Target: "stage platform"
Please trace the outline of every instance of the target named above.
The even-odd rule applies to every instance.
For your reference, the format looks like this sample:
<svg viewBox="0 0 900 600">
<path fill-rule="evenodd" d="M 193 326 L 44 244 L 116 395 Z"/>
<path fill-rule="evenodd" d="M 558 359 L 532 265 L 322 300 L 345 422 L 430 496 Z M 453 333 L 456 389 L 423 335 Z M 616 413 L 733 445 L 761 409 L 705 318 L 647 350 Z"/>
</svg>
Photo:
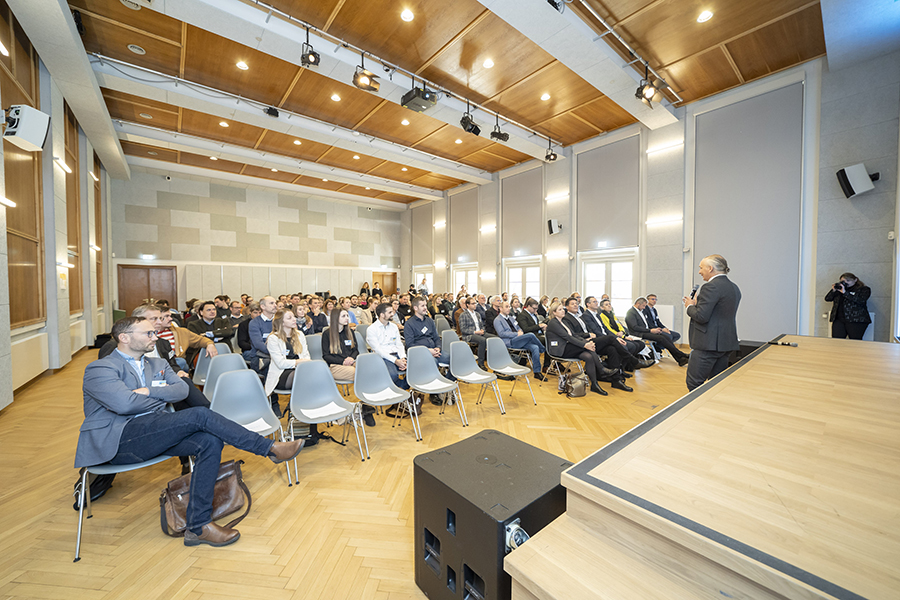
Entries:
<svg viewBox="0 0 900 600">
<path fill-rule="evenodd" d="M 766 598 L 868 600 L 900 598 L 900 345 L 785 335 L 780 341 L 797 343 L 797 347 L 768 345 L 566 471 L 561 478 L 567 490 L 567 512 L 506 558 L 505 567 L 514 580 L 513 599 Z"/>
</svg>

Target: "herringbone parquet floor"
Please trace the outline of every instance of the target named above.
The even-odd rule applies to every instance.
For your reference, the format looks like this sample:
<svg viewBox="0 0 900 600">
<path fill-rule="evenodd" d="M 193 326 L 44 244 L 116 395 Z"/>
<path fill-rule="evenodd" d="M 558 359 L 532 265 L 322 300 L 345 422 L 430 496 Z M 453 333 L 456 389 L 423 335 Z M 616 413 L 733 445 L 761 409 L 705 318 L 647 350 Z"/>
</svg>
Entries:
<svg viewBox="0 0 900 600">
<path fill-rule="evenodd" d="M 632 394 L 611 390 L 608 398 L 590 394 L 576 400 L 557 395 L 555 380 L 534 387 L 538 405 L 534 407 L 525 387 L 520 384 L 510 399 L 510 382 L 500 382 L 508 413 L 502 417 L 494 401 L 475 406 L 476 386 L 461 385 L 471 427 L 461 428 L 455 409 L 439 416 L 437 407 L 426 405 L 421 421 L 425 440 L 416 444 L 408 422 L 392 430 L 389 418 L 379 415 L 376 427 L 367 429 L 371 460 L 361 463 L 354 440 L 345 448 L 325 441 L 300 453 L 300 483 L 289 489 L 284 472 L 267 460 L 226 447 L 223 457 L 245 459 L 244 477 L 254 497 L 251 513 L 239 526 L 242 536 L 238 543 L 226 548 L 184 547 L 180 540 L 165 537 L 159 530 L 158 496 L 168 481 L 181 473 L 176 459 L 140 471 L 119 475 L 110 491 L 94 505 L 94 518 L 86 521 L 81 562 L 73 563 L 77 513 L 73 509 L 72 487 L 78 472 L 71 466 L 82 414 L 81 382 L 84 368 L 97 354 L 85 349 L 61 372 L 44 377 L 17 393 L 13 404 L 0 412 L 0 516 L 0 598 L 209 600 L 240 597 L 270 600 L 315 598 L 400 600 L 410 598 L 425 599 L 414 583 L 412 461 L 416 455 L 453 443 L 488 428 L 496 429 L 569 460 L 578 461 L 685 394 L 684 371 L 670 358 L 635 375 Z"/>
</svg>

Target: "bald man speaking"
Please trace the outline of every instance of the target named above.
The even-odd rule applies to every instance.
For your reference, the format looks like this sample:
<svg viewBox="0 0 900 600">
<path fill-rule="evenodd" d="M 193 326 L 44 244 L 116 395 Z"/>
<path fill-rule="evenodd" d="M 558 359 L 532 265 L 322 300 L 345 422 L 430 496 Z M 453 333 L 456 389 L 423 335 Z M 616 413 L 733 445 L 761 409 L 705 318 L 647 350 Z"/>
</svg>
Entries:
<svg viewBox="0 0 900 600">
<path fill-rule="evenodd" d="M 686 374 L 686 383 L 689 390 L 693 390 L 725 370 L 728 365 L 728 359 L 731 352 L 739 349 L 739 342 L 736 325 L 736 314 L 741 297 L 741 293 L 737 285 L 728 279 L 727 274 L 730 270 L 725 259 L 720 255 L 711 255 L 702 259 L 699 266 L 699 273 L 705 282 L 700 288 L 696 298 L 684 297 L 683 302 L 691 319 L 689 333 L 691 352 Z"/>
</svg>

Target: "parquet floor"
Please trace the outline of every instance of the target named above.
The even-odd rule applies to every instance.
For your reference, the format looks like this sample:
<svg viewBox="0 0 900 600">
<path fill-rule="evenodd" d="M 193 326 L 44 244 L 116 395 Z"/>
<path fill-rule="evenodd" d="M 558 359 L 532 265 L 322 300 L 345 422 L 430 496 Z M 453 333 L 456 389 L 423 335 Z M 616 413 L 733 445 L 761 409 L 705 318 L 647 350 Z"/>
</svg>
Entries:
<svg viewBox="0 0 900 600">
<path fill-rule="evenodd" d="M 392 430 L 388 417 L 378 416 L 376 428 L 366 428 L 372 460 L 360 462 L 354 439 L 346 448 L 325 441 L 300 453 L 300 483 L 289 489 L 284 472 L 267 460 L 226 447 L 222 459 L 243 458 L 245 479 L 253 495 L 252 513 L 240 524 L 241 540 L 229 548 L 187 547 L 159 532 L 158 496 L 168 481 L 181 473 L 176 459 L 139 471 L 119 475 L 109 493 L 93 505 L 95 517 L 86 521 L 80 563 L 72 563 L 77 519 L 71 495 L 77 472 L 71 465 L 82 415 L 81 385 L 84 368 L 97 354 L 85 349 L 62 371 L 40 379 L 15 395 L 15 402 L 0 413 L 0 524 L 0 598 L 213 600 L 238 597 L 271 600 L 316 598 L 397 600 L 425 598 L 414 583 L 412 459 L 419 454 L 453 443 L 490 427 L 576 462 L 685 394 L 684 371 L 670 358 L 635 374 L 633 394 L 610 390 L 610 395 L 570 399 L 556 394 L 555 380 L 535 387 L 536 407 L 522 384 L 510 399 L 510 382 L 500 382 L 508 414 L 501 416 L 494 401 L 475 406 L 476 386 L 461 385 L 471 427 L 461 428 L 455 409 L 439 416 L 437 407 L 426 405 L 421 420 L 425 440 L 416 444 L 408 422 Z"/>
</svg>

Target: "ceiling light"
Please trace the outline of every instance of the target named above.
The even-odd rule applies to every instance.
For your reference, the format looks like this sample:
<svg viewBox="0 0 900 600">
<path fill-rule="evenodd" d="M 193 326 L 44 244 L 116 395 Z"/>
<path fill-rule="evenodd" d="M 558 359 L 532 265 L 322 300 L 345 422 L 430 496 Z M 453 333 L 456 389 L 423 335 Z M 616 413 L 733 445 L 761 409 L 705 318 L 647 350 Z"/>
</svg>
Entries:
<svg viewBox="0 0 900 600">
<path fill-rule="evenodd" d="M 320 63 L 320 55 L 313 48 L 309 41 L 309 26 L 306 29 L 306 42 L 301 47 L 301 65 L 304 67 L 317 67 Z"/>
<path fill-rule="evenodd" d="M 243 61 L 238 61 L 235 66 L 241 70 L 248 70 L 249 66 Z"/>
<path fill-rule="evenodd" d="M 54 159 L 57 163 L 67 174 L 71 174 L 72 172 L 71 168 L 65 163 L 63 159 L 56 157 L 54 157 Z"/>
<path fill-rule="evenodd" d="M 2 204 L 6 206 L 11 208 L 15 208 L 16 207 L 16 203 L 4 197 L 0 197 L 0 204 Z"/>
<path fill-rule="evenodd" d="M 341 98 L 337 93 L 333 93 L 331 96 L 331 100 L 336 102 L 341 100 Z"/>
<path fill-rule="evenodd" d="M 323 182 L 327 182 L 330 180 L 323 178 L 322 180 Z"/>
<path fill-rule="evenodd" d="M 652 109 L 652 101 L 659 101 L 660 97 L 659 82 L 656 84 L 651 83 L 649 79 L 649 68 L 645 63 L 645 75 L 635 93 L 635 98 L 639 99 L 647 106 Z"/>
<path fill-rule="evenodd" d="M 408 168 L 404 167 L 400 170 L 404 172 L 408 171 Z"/>
<path fill-rule="evenodd" d="M 456 139 L 455 142 L 455 144 L 462 144 L 462 140 L 460 139 Z"/>
<path fill-rule="evenodd" d="M 540 99 L 543 101 L 548 101 L 550 98 L 551 97 L 549 93 L 545 93 L 541 95 Z"/>
<path fill-rule="evenodd" d="M 93 171 L 89 171 L 89 174 L 91 177 L 95 182 L 99 182 L 100 181 Z"/>
<path fill-rule="evenodd" d="M 358 155 L 354 155 L 353 158 L 355 160 L 359 160 L 360 158 L 360 156 Z"/>
<path fill-rule="evenodd" d="M 140 257 L 143 260 L 151 260 L 155 259 L 155 255 L 151 254 L 141 254 Z"/>
<path fill-rule="evenodd" d="M 9 56 L 9 52 L 7 48 L 1 43 L 0 44 L 0 52 L 3 56 L 7 57 Z"/>
<path fill-rule="evenodd" d="M 294 145 L 298 145 L 298 146 L 302 144 L 303 143 L 299 140 L 295 139 L 293 142 Z"/>
<path fill-rule="evenodd" d="M 353 131 L 352 134 L 354 136 L 360 136 L 360 132 L 356 131 Z"/>
<path fill-rule="evenodd" d="M 401 121 L 401 125 L 406 126 L 408 126 L 410 122 L 406 119 L 404 119 Z"/>
<path fill-rule="evenodd" d="M 144 48 L 136 44 L 128 44 L 127 49 L 133 53 L 139 55 L 145 55 L 146 53 Z"/>
<path fill-rule="evenodd" d="M 480 135 L 481 130 L 475 122 L 471 115 L 469 111 L 469 104 L 467 100 L 467 111 L 463 116 L 460 121 L 460 125 L 465 132 L 471 133 L 477 136 Z"/>
<path fill-rule="evenodd" d="M 158 152 L 152 151 L 148 151 L 147 154 L 153 156 L 157 156 L 158 154 Z"/>
<path fill-rule="evenodd" d="M 361 63 L 355 70 L 352 81 L 355 86 L 363 91 L 378 92 L 380 84 L 377 80 L 377 76 L 365 68 L 364 63 L 364 57 L 365 53 L 361 51 Z"/>
<path fill-rule="evenodd" d="M 489 58 L 484 61 L 483 66 L 484 68 L 489 69 L 493 67 L 494 66 L 494 62 Z"/>
<path fill-rule="evenodd" d="M 223 121 L 219 122 L 219 124 L 220 126 L 225 128 L 229 127 L 229 125 L 226 121 Z"/>
<path fill-rule="evenodd" d="M 274 172 L 278 172 L 278 169 L 274 168 L 272 168 L 271 171 Z"/>
<path fill-rule="evenodd" d="M 404 9 L 401 13 L 401 19 L 406 22 L 410 22 L 414 19 L 414 15 L 412 11 L 408 9 Z"/>
<path fill-rule="evenodd" d="M 365 187 L 365 190 L 369 190 L 372 188 L 368 187 Z"/>
<path fill-rule="evenodd" d="M 548 149 L 544 159 L 548 162 L 556 161 L 558 157 L 556 153 L 552 149 L 552 141 L 548 137 Z"/>
<path fill-rule="evenodd" d="M 139 113 L 139 117 L 146 119 L 153 119 L 153 117 L 151 114 L 147 113 Z"/>
<path fill-rule="evenodd" d="M 213 156 L 212 157 L 211 155 L 210 160 L 217 161 L 218 159 L 217 157 Z"/>
<path fill-rule="evenodd" d="M 493 130 L 490 135 L 491 139 L 504 142 L 508 142 L 509 138 L 509 134 L 501 131 L 499 125 L 499 113 L 496 116 L 496 124 Z"/>
<path fill-rule="evenodd" d="M 708 21 L 712 18 L 713 14 L 710 10 L 706 10 L 702 12 L 701 12 L 697 19 L 698 24 L 699 23 L 703 23 Z"/>
</svg>

